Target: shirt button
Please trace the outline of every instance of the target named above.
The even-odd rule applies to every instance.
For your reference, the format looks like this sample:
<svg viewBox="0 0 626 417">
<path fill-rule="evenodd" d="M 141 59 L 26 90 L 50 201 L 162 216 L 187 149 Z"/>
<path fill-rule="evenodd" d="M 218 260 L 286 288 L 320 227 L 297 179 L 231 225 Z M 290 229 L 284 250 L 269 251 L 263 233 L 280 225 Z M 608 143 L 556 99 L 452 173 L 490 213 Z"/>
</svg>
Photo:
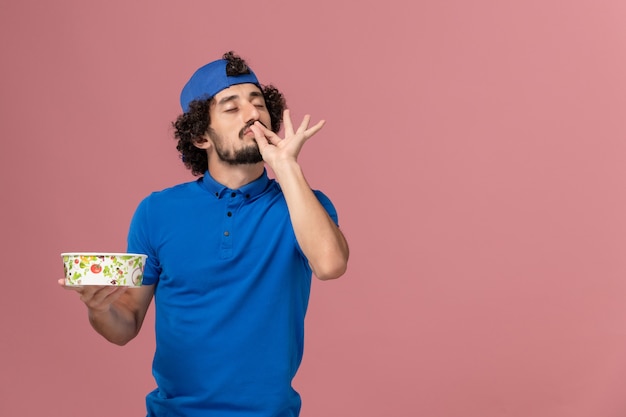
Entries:
<svg viewBox="0 0 626 417">
<path fill-rule="evenodd" d="M 228 212 L 227 215 L 229 217 L 233 216 L 232 215 L 232 212 Z"/>
<path fill-rule="evenodd" d="M 229 231 L 225 231 L 224 234 L 224 236 L 229 236 Z"/>
<path fill-rule="evenodd" d="M 234 193 L 233 191 L 231 194 L 231 197 L 235 197 L 236 195 L 235 191 Z"/>
</svg>

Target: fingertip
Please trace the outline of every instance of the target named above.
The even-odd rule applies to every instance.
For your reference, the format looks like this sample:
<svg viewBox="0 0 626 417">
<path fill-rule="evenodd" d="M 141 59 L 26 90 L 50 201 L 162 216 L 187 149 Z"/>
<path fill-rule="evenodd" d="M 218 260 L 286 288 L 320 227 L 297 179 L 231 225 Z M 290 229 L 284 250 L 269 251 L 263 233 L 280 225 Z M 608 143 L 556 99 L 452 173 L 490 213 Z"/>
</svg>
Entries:
<svg viewBox="0 0 626 417">
<path fill-rule="evenodd" d="M 313 128 L 317 130 L 321 129 L 325 125 L 326 121 L 325 120 L 321 120 L 317 122 Z"/>
</svg>

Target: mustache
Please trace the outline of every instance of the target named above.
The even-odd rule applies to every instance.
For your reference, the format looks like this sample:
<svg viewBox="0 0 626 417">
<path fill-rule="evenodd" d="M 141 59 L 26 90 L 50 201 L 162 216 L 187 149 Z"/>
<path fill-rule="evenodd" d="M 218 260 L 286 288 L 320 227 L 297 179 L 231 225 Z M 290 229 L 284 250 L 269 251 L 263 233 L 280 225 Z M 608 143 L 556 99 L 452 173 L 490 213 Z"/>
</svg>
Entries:
<svg viewBox="0 0 626 417">
<path fill-rule="evenodd" d="M 247 122 L 245 126 L 240 130 L 239 134 L 239 138 L 242 140 L 246 130 L 250 128 L 252 125 L 258 121 L 260 123 L 266 128 L 268 127 L 264 124 L 264 123 L 259 120 L 252 120 L 248 122 Z"/>
</svg>

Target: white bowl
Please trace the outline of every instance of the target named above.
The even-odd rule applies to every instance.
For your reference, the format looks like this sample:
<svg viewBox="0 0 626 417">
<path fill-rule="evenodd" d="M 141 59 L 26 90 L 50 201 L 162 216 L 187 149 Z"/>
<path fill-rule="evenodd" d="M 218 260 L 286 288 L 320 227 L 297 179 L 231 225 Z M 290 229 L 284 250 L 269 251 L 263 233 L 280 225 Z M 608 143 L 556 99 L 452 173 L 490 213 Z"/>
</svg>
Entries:
<svg viewBox="0 0 626 417">
<path fill-rule="evenodd" d="M 100 285 L 138 287 L 142 284 L 144 266 L 147 255 L 142 254 L 124 253 L 113 253 L 81 252 L 79 253 L 62 253 L 61 256 L 63 260 L 65 275 L 65 282 L 67 286 Z"/>
</svg>

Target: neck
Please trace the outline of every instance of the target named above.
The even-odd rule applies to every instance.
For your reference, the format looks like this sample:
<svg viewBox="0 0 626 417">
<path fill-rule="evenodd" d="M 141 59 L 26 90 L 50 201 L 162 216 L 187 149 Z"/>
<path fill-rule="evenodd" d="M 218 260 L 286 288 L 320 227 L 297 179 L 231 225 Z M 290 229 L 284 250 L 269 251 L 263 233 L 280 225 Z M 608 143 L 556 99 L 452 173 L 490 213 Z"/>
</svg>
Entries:
<svg viewBox="0 0 626 417">
<path fill-rule="evenodd" d="M 262 162 L 255 164 L 231 165 L 220 160 L 212 160 L 208 162 L 209 168 L 208 170 L 212 178 L 216 181 L 231 189 L 237 189 L 257 179 L 262 175 L 264 168 L 264 163 Z"/>
</svg>

